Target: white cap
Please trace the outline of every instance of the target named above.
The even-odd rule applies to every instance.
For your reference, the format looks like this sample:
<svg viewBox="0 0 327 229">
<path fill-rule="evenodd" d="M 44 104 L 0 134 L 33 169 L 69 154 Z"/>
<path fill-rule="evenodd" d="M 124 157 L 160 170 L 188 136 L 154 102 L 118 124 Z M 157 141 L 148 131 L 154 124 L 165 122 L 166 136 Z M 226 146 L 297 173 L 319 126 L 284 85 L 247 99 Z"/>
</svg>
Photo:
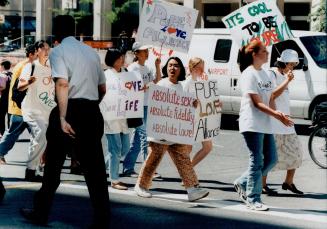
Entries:
<svg viewBox="0 0 327 229">
<path fill-rule="evenodd" d="M 298 53 L 295 51 L 291 49 L 287 49 L 283 51 L 279 59 L 278 57 L 277 60 L 278 61 L 285 63 L 289 63 L 291 62 L 295 63 L 299 63 Z"/>
<path fill-rule="evenodd" d="M 140 50 L 145 50 L 151 48 L 151 46 L 149 45 L 143 45 L 139 42 L 134 42 L 132 46 L 132 51 L 134 52 Z"/>
</svg>

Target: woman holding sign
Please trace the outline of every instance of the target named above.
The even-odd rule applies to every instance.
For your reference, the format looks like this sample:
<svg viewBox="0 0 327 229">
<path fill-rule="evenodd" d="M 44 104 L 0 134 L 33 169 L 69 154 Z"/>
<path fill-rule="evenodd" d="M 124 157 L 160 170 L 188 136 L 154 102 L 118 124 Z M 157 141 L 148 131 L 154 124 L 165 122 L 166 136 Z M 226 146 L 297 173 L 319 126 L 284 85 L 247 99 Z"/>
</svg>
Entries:
<svg viewBox="0 0 327 229">
<path fill-rule="evenodd" d="M 37 52 L 38 58 L 33 64 L 31 63 L 27 64 L 23 69 L 19 79 L 18 88 L 20 90 L 28 89 L 26 95 L 22 103 L 21 107 L 23 119 L 29 126 L 31 130 L 31 144 L 30 149 L 31 153 L 28 165 L 26 170 L 25 177 L 26 180 L 41 181 L 41 176 L 35 174 L 37 166 L 40 164 L 40 160 L 42 155 L 46 150 L 47 143 L 46 138 L 46 133 L 48 125 L 48 122 L 51 110 L 56 106 L 56 102 L 54 100 L 54 92 L 55 88 L 54 83 L 51 77 L 51 69 L 48 60 L 50 48 L 49 44 L 42 39 L 34 44 Z M 33 71 L 33 65 L 35 66 Z"/>
<path fill-rule="evenodd" d="M 198 181 L 190 159 L 190 153 L 192 149 L 192 145 L 188 145 L 175 143 L 164 140 L 155 139 L 148 137 L 149 145 L 148 151 L 148 156 L 141 169 L 140 174 L 134 189 L 137 195 L 141 197 L 149 198 L 152 196 L 148 189 L 150 188 L 152 179 L 166 151 L 168 152 L 178 170 L 188 194 L 188 201 L 195 201 L 206 197 L 209 193 L 207 190 L 197 187 Z M 157 85 L 182 92 L 183 88 L 180 82 L 185 79 L 185 69 L 181 61 L 178 57 L 170 57 L 162 70 L 164 77 Z"/>
<path fill-rule="evenodd" d="M 196 57 L 194 57 L 189 60 L 189 67 L 190 75 L 183 83 L 184 91 L 189 92 L 193 94 L 195 94 L 195 82 L 199 79 L 205 79 L 207 78 L 205 73 L 204 72 L 204 60 L 200 58 Z M 202 142 L 202 147 L 195 155 L 192 160 L 192 163 L 193 167 L 195 166 L 201 161 L 211 152 L 212 148 L 212 141 L 213 140 L 209 139 Z"/>
<path fill-rule="evenodd" d="M 115 189 L 122 190 L 127 190 L 127 186 L 123 183 L 119 181 L 119 165 L 121 156 L 126 155 L 130 148 L 129 136 L 129 132 L 126 119 L 121 119 L 111 120 L 103 114 L 104 120 L 104 132 L 106 136 L 108 144 L 109 160 L 110 165 L 109 167 L 111 182 L 111 187 Z M 124 56 L 122 52 L 117 49 L 108 49 L 105 59 L 105 64 L 109 67 L 105 72 L 107 88 L 107 92 L 110 97 L 110 85 L 119 85 L 119 79 L 118 75 L 122 70 L 124 62 Z M 101 105 L 100 106 L 104 103 L 106 98 L 105 96 Z"/>
<path fill-rule="evenodd" d="M 247 171 L 242 174 L 234 183 L 234 187 L 238 193 L 241 200 L 246 203 L 248 208 L 252 210 L 261 211 L 268 210 L 268 207 L 262 203 L 261 199 L 262 187 L 262 177 L 267 175 L 277 161 L 277 155 L 271 122 L 271 117 L 273 117 L 281 122 L 286 126 L 292 126 L 293 122 L 282 112 L 276 111 L 269 107 L 270 96 L 273 91 L 273 84 L 271 79 L 264 69 L 262 69 L 262 65 L 268 61 L 268 52 L 262 42 L 258 40 L 254 40 L 240 50 L 240 69 L 242 73 L 240 83 L 242 94 L 239 123 L 239 128 L 244 138 L 249 151 L 249 166 Z"/>
<path fill-rule="evenodd" d="M 147 156 L 147 135 L 146 130 L 147 112 L 148 88 L 150 83 L 157 83 L 161 79 L 161 75 L 160 66 L 161 61 L 158 57 L 155 62 L 156 72 L 155 76 L 145 63 L 148 59 L 150 46 L 142 44 L 138 42 L 134 42 L 132 49 L 135 56 L 135 60 L 132 64 L 128 66 L 128 71 L 135 71 L 141 74 L 143 80 L 144 86 L 144 113 L 143 124 L 135 128 L 133 132 L 134 137 L 133 138 L 131 147 L 124 160 L 123 165 L 123 176 L 136 177 L 138 176 L 134 169 L 135 164 L 138 156 L 141 151 L 145 160 Z M 156 174 L 157 179 L 161 175 Z"/>
</svg>

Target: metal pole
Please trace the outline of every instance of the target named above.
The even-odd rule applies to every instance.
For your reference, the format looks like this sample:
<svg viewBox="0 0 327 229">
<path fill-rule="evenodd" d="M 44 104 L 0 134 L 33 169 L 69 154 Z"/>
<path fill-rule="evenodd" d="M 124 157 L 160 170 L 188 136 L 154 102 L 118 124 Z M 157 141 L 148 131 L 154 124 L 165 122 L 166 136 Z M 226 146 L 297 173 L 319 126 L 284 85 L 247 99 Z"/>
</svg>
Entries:
<svg viewBox="0 0 327 229">
<path fill-rule="evenodd" d="M 24 0 L 21 0 L 21 49 L 25 48 L 24 47 Z"/>
<path fill-rule="evenodd" d="M 139 24 L 141 20 L 142 9 L 143 7 L 143 0 L 139 0 Z"/>
</svg>

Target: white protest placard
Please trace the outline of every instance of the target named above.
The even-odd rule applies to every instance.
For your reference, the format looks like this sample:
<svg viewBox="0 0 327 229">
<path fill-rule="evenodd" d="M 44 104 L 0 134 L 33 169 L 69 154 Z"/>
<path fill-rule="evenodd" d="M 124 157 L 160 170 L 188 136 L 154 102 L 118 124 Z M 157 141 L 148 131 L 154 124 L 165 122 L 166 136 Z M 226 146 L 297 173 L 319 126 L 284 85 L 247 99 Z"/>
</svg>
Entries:
<svg viewBox="0 0 327 229">
<path fill-rule="evenodd" d="M 108 121 L 113 120 L 131 118 L 136 118 L 143 117 L 144 90 L 144 86 L 143 81 L 139 73 L 135 72 L 121 72 L 123 73 L 112 74 L 110 79 L 107 78 L 106 87 L 106 94 L 100 104 L 100 107 L 104 120 Z"/>
<path fill-rule="evenodd" d="M 218 135 L 220 130 L 221 118 L 221 106 L 219 98 L 218 88 L 217 81 L 211 80 L 207 81 L 194 81 L 195 92 L 196 96 L 199 101 L 196 111 L 195 119 L 194 132 L 194 142 L 201 142 L 205 140 L 212 139 Z"/>
<path fill-rule="evenodd" d="M 150 44 L 154 46 L 162 47 L 186 53 L 188 52 L 190 44 L 198 13 L 197 10 L 179 5 L 157 0 L 147 0 L 144 4 L 139 26 L 136 40 L 143 44 Z"/>
<path fill-rule="evenodd" d="M 195 109 L 193 106 L 194 97 L 192 94 L 181 91 L 177 91 L 173 89 L 163 87 L 156 85 L 151 85 L 149 92 L 147 124 L 147 135 L 152 138 L 182 144 L 194 144 L 193 132 Z"/>
<path fill-rule="evenodd" d="M 226 16 L 222 20 L 227 28 L 230 29 L 232 37 L 234 38 L 240 47 L 247 45 L 251 40 L 255 39 L 259 39 L 263 42 L 266 47 L 279 42 L 294 37 L 283 16 L 276 5 L 276 1 L 257 0 L 257 1 L 251 3 L 246 5 Z"/>
</svg>

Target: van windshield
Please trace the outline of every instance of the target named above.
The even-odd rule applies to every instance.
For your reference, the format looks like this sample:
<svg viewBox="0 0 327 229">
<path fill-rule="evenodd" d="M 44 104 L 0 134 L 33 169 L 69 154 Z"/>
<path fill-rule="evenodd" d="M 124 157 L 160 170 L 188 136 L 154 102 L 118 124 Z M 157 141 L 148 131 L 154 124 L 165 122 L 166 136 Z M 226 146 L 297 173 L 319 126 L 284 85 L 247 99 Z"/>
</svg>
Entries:
<svg viewBox="0 0 327 229">
<path fill-rule="evenodd" d="M 327 51 L 327 37 L 326 35 L 322 36 L 324 35 L 320 36 L 314 36 L 300 37 L 300 39 L 314 60 L 319 67 L 327 69 L 327 59 L 326 55 Z"/>
</svg>

